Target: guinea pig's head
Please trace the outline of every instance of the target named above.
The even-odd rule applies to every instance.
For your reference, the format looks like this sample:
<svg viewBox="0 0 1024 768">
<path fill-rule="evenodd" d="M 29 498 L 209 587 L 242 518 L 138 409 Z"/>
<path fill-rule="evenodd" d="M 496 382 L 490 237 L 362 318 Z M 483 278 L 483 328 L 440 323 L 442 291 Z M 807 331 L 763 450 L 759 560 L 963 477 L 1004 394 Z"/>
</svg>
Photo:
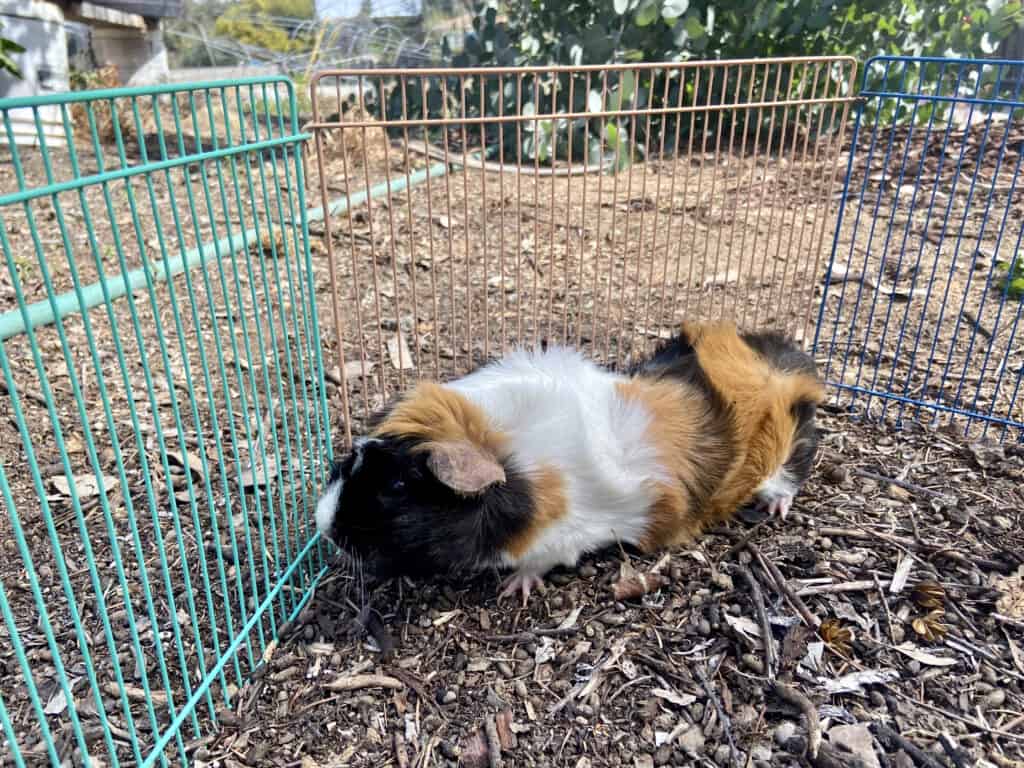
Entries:
<svg viewBox="0 0 1024 768">
<path fill-rule="evenodd" d="M 346 552 L 360 556 L 365 567 L 381 576 L 457 573 L 498 564 L 502 546 L 515 531 L 526 525 L 526 508 L 518 498 L 526 489 L 521 478 L 503 465 L 499 458 L 469 442 L 436 442 L 389 436 L 357 438 L 351 449 L 334 464 L 316 510 L 317 529 Z"/>
</svg>

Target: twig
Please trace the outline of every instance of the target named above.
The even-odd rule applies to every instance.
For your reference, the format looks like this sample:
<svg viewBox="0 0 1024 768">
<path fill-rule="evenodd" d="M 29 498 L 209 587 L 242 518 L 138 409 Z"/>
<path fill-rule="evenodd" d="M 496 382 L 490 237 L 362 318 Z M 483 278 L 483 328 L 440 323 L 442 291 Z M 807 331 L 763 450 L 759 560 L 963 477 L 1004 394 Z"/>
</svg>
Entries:
<svg viewBox="0 0 1024 768">
<path fill-rule="evenodd" d="M 443 719 L 446 719 L 434 701 L 433 697 L 429 696 L 419 679 L 412 673 L 399 667 L 395 667 L 391 669 L 394 676 L 400 680 L 413 690 L 424 704 L 431 709 L 433 713 L 439 716 Z"/>
<path fill-rule="evenodd" d="M 947 495 L 904 480 L 889 477 L 860 468 L 854 468 L 854 474 L 881 482 L 897 486 L 913 493 L 931 498 L 947 499 Z"/>
<path fill-rule="evenodd" d="M 714 688 L 711 684 L 707 676 L 699 664 L 694 664 L 693 667 L 708 698 L 714 706 L 729 745 L 730 750 L 731 764 L 736 765 L 738 761 L 737 749 L 732 730 L 731 723 L 731 719 L 725 711 L 719 698 Z"/>
<path fill-rule="evenodd" d="M 786 582 L 784 577 L 777 567 L 763 553 L 756 544 L 748 543 L 747 547 L 758 559 L 762 565 L 770 574 L 777 588 L 794 609 L 799 613 L 806 624 L 813 629 L 817 629 L 821 622 L 811 613 L 804 602 L 793 591 Z"/>
<path fill-rule="evenodd" d="M 878 579 L 877 575 L 873 574 L 874 583 L 884 610 L 888 631 L 893 645 L 897 645 L 893 627 L 892 616 L 889 607 L 887 597 Z"/>
<path fill-rule="evenodd" d="M 393 747 L 396 761 L 398 768 L 409 768 L 409 759 L 405 747 L 405 740 L 403 734 L 399 731 L 395 731 L 393 738 Z"/>
<path fill-rule="evenodd" d="M 998 622 L 1017 629 L 1020 630 L 1024 630 L 1024 621 L 1023 621 L 1006 616 L 996 612 L 991 612 L 990 616 Z"/>
<path fill-rule="evenodd" d="M 823 594 L 833 594 L 851 592 L 859 592 L 871 590 L 876 586 L 874 581 L 861 580 L 835 584 L 830 584 L 810 586 L 802 588 L 795 593 L 801 597 Z"/>
<path fill-rule="evenodd" d="M 723 562 L 732 558 L 746 547 L 757 533 L 767 524 L 768 520 L 763 520 L 756 524 L 740 538 L 740 540 L 728 550 L 719 558 L 718 563 Z M 730 532 L 725 529 L 718 532 L 728 535 Z"/>
<path fill-rule="evenodd" d="M 775 680 L 776 658 L 774 640 L 769 622 L 762 592 L 759 584 L 750 570 L 745 566 L 739 565 L 737 570 L 746 582 L 749 588 L 761 628 L 762 640 L 764 644 L 766 669 L 769 680 Z"/>
<path fill-rule="evenodd" d="M 503 764 L 501 753 L 501 746 L 494 715 L 488 715 L 484 722 L 484 726 L 488 748 L 489 768 L 502 768 Z"/>
<path fill-rule="evenodd" d="M 350 691 L 373 687 L 377 687 L 394 690 L 401 690 L 404 686 L 403 682 L 395 677 L 369 674 L 370 675 L 352 675 L 340 677 L 326 683 L 324 687 L 332 691 Z"/>
<path fill-rule="evenodd" d="M 942 764 L 907 739 L 881 723 L 874 722 L 869 727 L 884 748 L 890 751 L 901 749 L 921 768 L 944 768 Z"/>
<path fill-rule="evenodd" d="M 939 733 L 939 742 L 949 757 L 958 768 L 967 768 L 967 764 L 964 759 L 962 753 L 950 735 L 944 731 Z"/>
<path fill-rule="evenodd" d="M 579 626 L 565 628 L 535 629 L 512 634 L 496 635 L 485 635 L 482 639 L 489 642 L 518 643 L 526 643 L 534 641 L 539 637 L 562 637 L 574 635 L 578 632 Z"/>
<path fill-rule="evenodd" d="M 800 692 L 780 682 L 776 681 L 773 687 L 775 695 L 790 704 L 799 708 L 804 716 L 808 733 L 808 754 L 811 760 L 815 760 L 818 755 L 822 740 L 822 736 L 818 711 L 812 701 Z"/>
</svg>

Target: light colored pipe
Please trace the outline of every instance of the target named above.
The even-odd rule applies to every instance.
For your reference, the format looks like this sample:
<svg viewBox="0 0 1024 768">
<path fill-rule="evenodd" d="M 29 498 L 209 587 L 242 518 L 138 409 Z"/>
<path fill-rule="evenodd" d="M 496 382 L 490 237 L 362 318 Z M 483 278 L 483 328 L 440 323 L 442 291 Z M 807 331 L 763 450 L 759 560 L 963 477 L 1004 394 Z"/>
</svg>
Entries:
<svg viewBox="0 0 1024 768">
<path fill-rule="evenodd" d="M 0 342 L 26 331 L 55 322 L 70 314 L 86 311 L 104 303 L 103 285 L 98 281 L 81 289 L 84 307 L 80 306 L 76 292 L 72 291 L 56 296 L 53 301 L 47 298 L 27 306 L 27 321 L 19 308 L 0 315 Z M 246 232 L 222 238 L 216 242 L 190 249 L 181 256 L 168 259 L 166 264 L 151 261 L 150 268 L 154 282 L 158 283 L 202 264 L 205 260 L 216 257 L 218 250 L 227 257 L 259 237 L 256 228 L 249 228 Z M 351 206 L 357 206 L 369 199 L 375 199 L 385 194 L 416 186 L 430 177 L 435 177 L 448 172 L 445 163 L 435 163 L 427 168 L 389 182 L 381 182 L 366 190 L 335 200 L 328 204 L 329 215 L 336 215 Z M 122 274 L 106 277 L 107 291 L 112 300 L 146 287 L 146 271 L 141 267 Z M 324 210 L 321 206 L 307 210 L 307 221 L 321 221 L 324 217 Z"/>
</svg>

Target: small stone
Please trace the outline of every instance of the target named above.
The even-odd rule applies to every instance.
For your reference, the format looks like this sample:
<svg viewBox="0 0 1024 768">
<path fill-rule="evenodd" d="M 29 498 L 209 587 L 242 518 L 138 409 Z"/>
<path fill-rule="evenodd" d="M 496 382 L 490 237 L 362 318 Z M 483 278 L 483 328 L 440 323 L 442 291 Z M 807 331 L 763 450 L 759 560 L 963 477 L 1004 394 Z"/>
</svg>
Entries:
<svg viewBox="0 0 1024 768">
<path fill-rule="evenodd" d="M 761 762 L 770 763 L 772 756 L 772 750 L 770 746 L 766 744 L 757 744 L 750 749 L 750 758 L 756 762 Z"/>
<path fill-rule="evenodd" d="M 507 678 L 511 678 L 514 676 L 514 672 L 512 668 L 508 663 L 504 661 L 497 662 L 497 669 L 503 676 Z"/>
<path fill-rule="evenodd" d="M 775 728 L 774 735 L 774 739 L 779 746 L 784 747 L 787 743 L 796 733 L 796 725 L 791 721 L 785 721 Z"/>
<path fill-rule="evenodd" d="M 657 749 L 654 755 L 654 764 L 657 766 L 663 766 L 668 764 L 671 759 L 672 753 L 672 747 L 668 744 L 664 744 L 659 748 Z"/>
<path fill-rule="evenodd" d="M 676 744 L 688 754 L 696 756 L 702 754 L 704 750 L 705 737 L 701 728 L 697 725 L 693 724 L 677 737 Z"/>
<path fill-rule="evenodd" d="M 897 501 L 906 502 L 910 500 L 912 496 L 908 491 L 901 487 L 894 484 L 890 484 L 887 491 L 890 498 Z"/>
<path fill-rule="evenodd" d="M 453 690 L 448 690 L 444 692 L 441 703 L 445 705 L 449 705 L 455 703 L 457 699 L 457 693 Z"/>
<path fill-rule="evenodd" d="M 585 578 L 594 578 L 597 574 L 597 570 L 594 566 L 589 564 L 585 564 L 579 568 L 578 572 L 580 577 Z"/>
<path fill-rule="evenodd" d="M 730 747 L 726 744 L 721 744 L 715 749 L 714 758 L 715 763 L 721 766 L 725 766 L 729 765 L 731 756 Z"/>
<path fill-rule="evenodd" d="M 764 668 L 762 660 L 756 656 L 748 653 L 749 654 L 743 654 L 741 658 L 742 663 L 750 670 L 757 674 L 763 674 Z"/>
<path fill-rule="evenodd" d="M 704 636 L 710 635 L 711 631 L 711 627 L 710 622 L 706 619 L 701 619 L 697 625 L 697 629 L 698 633 Z"/>
<path fill-rule="evenodd" d="M 654 768 L 654 760 L 652 755 L 644 753 L 645 754 L 636 755 L 633 762 L 634 768 Z"/>
<path fill-rule="evenodd" d="M 995 689 L 986 696 L 981 706 L 986 710 L 1000 707 L 1005 703 L 1006 697 L 1006 693 L 1004 689 Z"/>
<path fill-rule="evenodd" d="M 713 585 L 724 591 L 732 591 L 734 588 L 733 580 L 729 574 L 719 571 L 712 576 L 711 581 Z"/>
</svg>

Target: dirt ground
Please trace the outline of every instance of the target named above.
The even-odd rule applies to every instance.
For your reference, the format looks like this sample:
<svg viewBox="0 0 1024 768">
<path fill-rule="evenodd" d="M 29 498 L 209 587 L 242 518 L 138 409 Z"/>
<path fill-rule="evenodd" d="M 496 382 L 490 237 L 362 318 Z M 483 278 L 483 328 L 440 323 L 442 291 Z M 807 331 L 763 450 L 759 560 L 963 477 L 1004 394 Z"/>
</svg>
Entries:
<svg viewBox="0 0 1024 768">
<path fill-rule="evenodd" d="M 300 601 L 330 552 L 314 548 L 271 599 L 271 588 L 309 539 L 329 420 L 335 444 L 387 395 L 417 377 L 449 377 L 519 341 L 565 338 L 601 360 L 622 363 L 647 349 L 683 316 L 733 315 L 748 325 L 780 328 L 809 340 L 846 159 L 827 147 L 798 145 L 784 158 L 693 150 L 686 158 L 652 159 L 614 177 L 549 177 L 457 171 L 330 219 L 338 315 L 334 308 L 323 222 L 311 222 L 313 285 L 304 281 L 293 234 L 278 240 L 268 234 L 293 220 L 282 163 L 264 157 L 183 171 L 86 193 L 33 203 L 40 241 L 8 209 L 3 220 L 16 270 L 30 302 L 71 288 L 71 270 L 63 252 L 62 218 L 83 282 L 163 259 L 157 229 L 177 251 L 234 231 L 228 222 L 258 223 L 264 236 L 238 245 L 237 268 L 196 270 L 210 280 L 171 279 L 182 312 L 174 313 L 166 286 L 90 313 L 93 353 L 80 320 L 66 320 L 68 355 L 54 326 L 38 331 L 38 360 L 23 336 L 4 341 L 4 356 L 25 416 L 19 423 L 9 394 L 0 400 L 0 457 L 26 537 L 23 548 L 8 518 L 0 519 L 0 577 L 62 756 L 74 762 L 75 742 L 20 552 L 29 551 L 92 752 L 104 754 L 97 707 L 105 710 L 119 757 L 132 760 L 127 717 L 118 700 L 116 669 L 133 691 L 130 713 L 144 747 L 169 718 L 159 700 L 151 717 L 137 693 L 144 677 L 182 702 L 186 684 L 260 602 L 273 604 L 199 708 L 198 726 L 216 710 L 221 727 L 210 735 L 186 726 L 182 746 L 198 766 L 569 765 L 920 765 L 1020 764 L 1024 757 L 1024 594 L 1021 549 L 1023 454 L 1011 439 L 1001 448 L 944 427 L 855 422 L 843 397 L 821 419 L 825 443 L 813 478 L 787 523 L 742 520 L 708 536 L 699 550 L 645 560 L 615 550 L 590 556 L 576 571 L 557 573 L 527 608 L 495 604 L 496 577 L 466 583 L 367 583 L 351 562 L 334 562 L 304 609 Z M 871 373 L 920 376 L 920 367 L 872 315 L 839 307 L 835 289 L 884 294 L 883 274 L 908 298 L 897 310 L 919 311 L 945 329 L 936 300 L 871 247 L 829 288 L 825 318 L 839 317 L 832 355 L 873 354 Z M 329 198 L 428 167 L 428 158 L 379 145 L 346 172 L 336 150 L 324 176 Z M 0 642 L 0 690 L 23 749 L 42 764 L 38 732 L 13 648 Z M 104 695 L 92 697 L 63 581 L 67 573 Z M 891 173 L 864 186 L 908 220 L 919 218 Z M 610 591 L 631 569 L 655 574 L 651 593 L 617 602 Z M 950 283 L 993 329 L 972 272 L 950 268 Z M 92 474 L 85 422 L 94 438 L 97 464 L 113 486 L 105 497 L 79 476 Z M 960 331 L 936 347 L 955 370 L 972 352 Z M 1020 364 L 1011 332 L 992 332 L 1002 372 Z M 49 512 L 43 515 L 19 424 L 29 432 Z M 948 193 L 984 244 L 977 200 Z M 985 370 L 967 373 L 992 386 L 984 401 L 1004 413 L 1008 395 Z M 76 508 L 63 485 L 66 456 L 83 503 Z M 840 243 L 866 242 L 856 222 L 846 219 Z M 309 368 L 321 354 L 329 383 L 322 394 Z M 308 203 L 316 204 L 321 179 L 307 161 Z M 2 306 L 14 301 L 10 272 L 0 269 Z M 129 642 L 127 607 L 139 617 L 139 646 Z M 46 406 L 49 389 L 65 442 L 59 444 Z M 44 184 L 47 169 L 28 162 L 28 184 Z M 317 294 L 319 336 L 308 313 L 310 289 Z M 1004 189 L 1005 208 L 1016 217 L 1016 189 Z M 96 248 L 84 229 L 88 210 L 97 224 Z M 97 394 L 101 376 L 109 392 L 109 411 Z M 102 566 L 98 579 L 84 566 L 89 557 Z M 55 173 L 71 176 L 66 157 Z"/>
</svg>

